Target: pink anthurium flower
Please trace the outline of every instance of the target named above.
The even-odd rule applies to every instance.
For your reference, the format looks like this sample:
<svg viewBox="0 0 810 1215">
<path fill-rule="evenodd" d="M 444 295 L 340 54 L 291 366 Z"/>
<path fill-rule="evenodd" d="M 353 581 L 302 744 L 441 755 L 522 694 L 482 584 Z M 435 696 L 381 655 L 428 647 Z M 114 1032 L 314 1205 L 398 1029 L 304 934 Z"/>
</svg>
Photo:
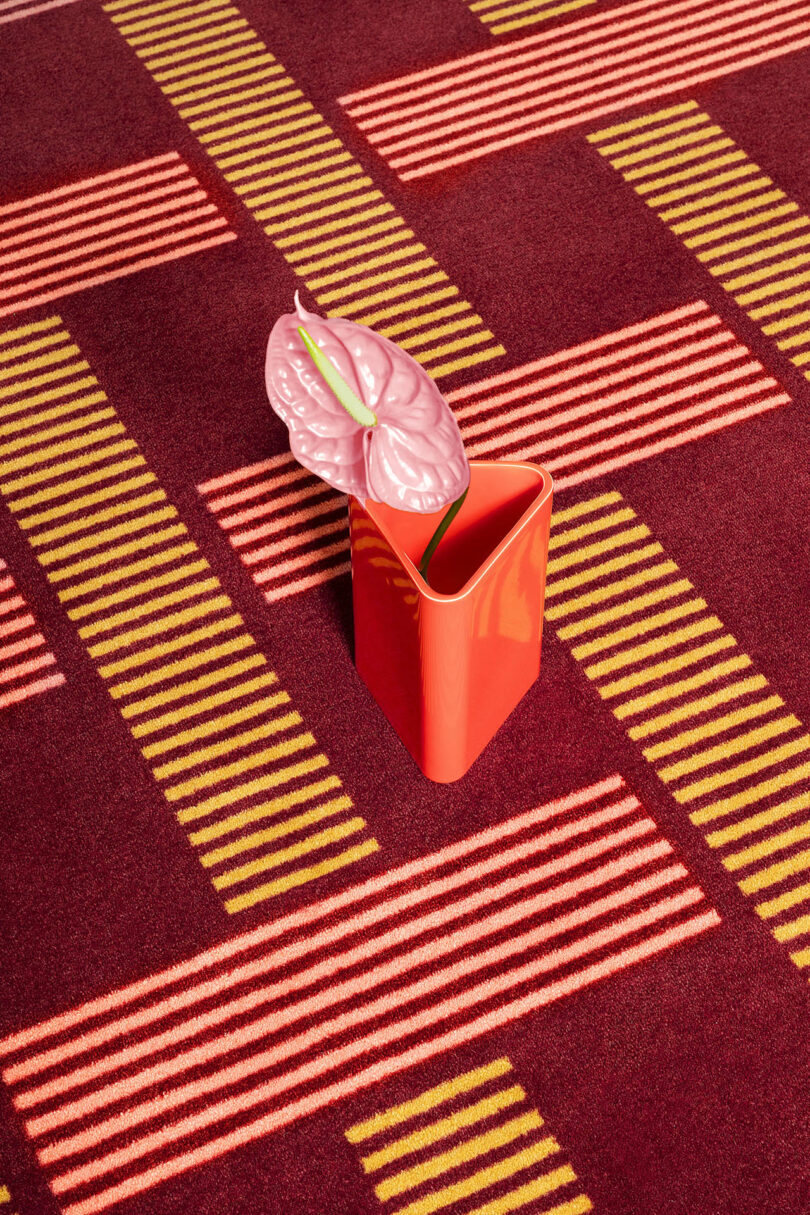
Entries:
<svg viewBox="0 0 810 1215">
<path fill-rule="evenodd" d="M 266 386 L 271 405 L 288 427 L 292 453 L 301 464 L 341 492 L 411 511 L 429 514 L 457 501 L 469 487 L 470 471 L 456 419 L 431 378 L 414 359 L 391 342 L 366 327 L 342 318 L 323 319 L 304 310 L 296 296 L 296 313 L 281 316 L 270 333 L 266 361 Z"/>
</svg>

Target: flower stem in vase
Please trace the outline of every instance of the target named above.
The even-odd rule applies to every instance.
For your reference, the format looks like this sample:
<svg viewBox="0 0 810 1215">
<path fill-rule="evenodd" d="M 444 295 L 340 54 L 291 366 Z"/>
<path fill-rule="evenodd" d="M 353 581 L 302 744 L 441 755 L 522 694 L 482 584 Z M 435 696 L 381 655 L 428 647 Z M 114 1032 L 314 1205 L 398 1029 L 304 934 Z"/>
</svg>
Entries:
<svg viewBox="0 0 810 1215">
<path fill-rule="evenodd" d="M 419 573 L 428 585 L 427 571 L 430 562 L 439 544 L 462 505 L 468 492 L 466 488 L 459 498 L 450 505 L 435 531 L 424 552 L 418 567 Z"/>
</svg>

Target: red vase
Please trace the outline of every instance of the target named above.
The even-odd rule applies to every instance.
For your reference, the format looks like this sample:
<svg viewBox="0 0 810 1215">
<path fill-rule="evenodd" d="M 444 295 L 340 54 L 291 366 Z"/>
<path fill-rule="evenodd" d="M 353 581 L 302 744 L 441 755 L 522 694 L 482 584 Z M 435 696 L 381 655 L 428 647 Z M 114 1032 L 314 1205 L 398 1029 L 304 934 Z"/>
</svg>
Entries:
<svg viewBox="0 0 810 1215">
<path fill-rule="evenodd" d="M 429 587 L 416 567 L 444 512 L 426 515 L 349 499 L 356 666 L 362 678 L 426 777 L 439 782 L 451 782 L 462 777 L 539 675 L 543 609 L 552 497 L 552 478 L 542 467 L 527 463 L 472 461 L 469 494 L 429 565 Z"/>
</svg>

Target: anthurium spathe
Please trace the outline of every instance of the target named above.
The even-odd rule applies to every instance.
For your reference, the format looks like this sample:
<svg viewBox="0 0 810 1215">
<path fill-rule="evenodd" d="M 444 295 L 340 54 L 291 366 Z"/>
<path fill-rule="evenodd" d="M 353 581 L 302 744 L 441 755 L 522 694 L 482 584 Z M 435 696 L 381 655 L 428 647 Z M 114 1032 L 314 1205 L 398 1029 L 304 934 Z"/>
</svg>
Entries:
<svg viewBox="0 0 810 1215">
<path fill-rule="evenodd" d="M 269 337 L 266 362 L 266 386 L 271 405 L 288 427 L 292 453 L 301 464 L 338 490 L 364 500 L 369 499 L 408 511 L 430 513 L 456 502 L 469 487 L 470 471 L 456 419 L 431 378 L 409 354 L 368 328 L 342 318 L 325 319 L 307 312 L 296 297 L 296 313 L 280 316 Z"/>
</svg>

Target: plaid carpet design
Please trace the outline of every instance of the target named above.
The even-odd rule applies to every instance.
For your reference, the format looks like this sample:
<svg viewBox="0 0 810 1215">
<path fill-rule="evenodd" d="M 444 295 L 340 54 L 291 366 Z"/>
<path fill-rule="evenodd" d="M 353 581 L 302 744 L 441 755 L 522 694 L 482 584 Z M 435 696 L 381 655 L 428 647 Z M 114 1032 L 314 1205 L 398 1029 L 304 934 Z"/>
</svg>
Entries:
<svg viewBox="0 0 810 1215">
<path fill-rule="evenodd" d="M 21 1215 L 238 1215 L 584 1215 L 801 1215 L 810 1204 L 807 1033 L 810 1010 L 810 713 L 807 521 L 810 490 L 808 219 L 810 212 L 810 4 L 805 0 L 406 0 L 397 9 L 295 0 L 1 0 L 0 209 L 0 964 L 0 1208 Z M 422 778 L 354 671 L 346 500 L 295 464 L 263 391 L 266 336 L 298 289 L 307 308 L 368 323 L 406 348 L 441 385 L 472 458 L 540 461 L 555 478 L 541 677 L 464 779 L 443 787 Z"/>
</svg>

